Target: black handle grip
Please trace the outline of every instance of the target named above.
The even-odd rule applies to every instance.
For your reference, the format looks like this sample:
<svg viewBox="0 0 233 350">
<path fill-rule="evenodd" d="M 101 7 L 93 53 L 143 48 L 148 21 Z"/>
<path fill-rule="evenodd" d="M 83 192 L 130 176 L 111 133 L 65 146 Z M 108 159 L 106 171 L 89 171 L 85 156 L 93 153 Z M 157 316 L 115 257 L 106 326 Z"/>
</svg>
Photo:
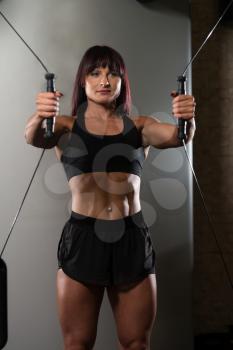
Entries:
<svg viewBox="0 0 233 350">
<path fill-rule="evenodd" d="M 186 122 L 184 119 L 180 118 L 178 120 L 178 138 L 181 142 L 186 139 Z M 177 91 L 178 95 L 185 94 L 186 94 L 186 77 L 182 75 L 183 76 L 178 76 L 177 80 L 178 82 L 178 89 Z"/>
<path fill-rule="evenodd" d="M 7 268 L 5 263 L 1 257 L 0 260 L 0 349 L 4 348 L 7 342 L 8 335 L 7 306 Z"/>
<path fill-rule="evenodd" d="M 55 84 L 54 79 L 55 81 L 55 75 L 52 73 L 47 73 L 45 74 L 45 78 L 47 81 L 47 92 L 55 92 Z M 53 118 L 46 118 L 46 127 L 45 131 L 44 138 L 50 138 L 54 136 L 53 129 Z"/>
</svg>

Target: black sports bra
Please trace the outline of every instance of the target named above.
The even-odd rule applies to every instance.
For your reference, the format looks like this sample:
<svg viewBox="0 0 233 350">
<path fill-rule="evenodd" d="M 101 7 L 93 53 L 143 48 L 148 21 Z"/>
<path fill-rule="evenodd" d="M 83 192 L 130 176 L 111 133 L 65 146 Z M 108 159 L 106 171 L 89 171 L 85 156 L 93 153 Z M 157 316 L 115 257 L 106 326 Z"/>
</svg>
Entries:
<svg viewBox="0 0 233 350">
<path fill-rule="evenodd" d="M 82 112 L 74 122 L 72 130 L 69 134 L 68 141 L 61 147 L 63 152 L 61 158 L 68 181 L 72 177 L 83 173 L 100 172 L 121 172 L 135 174 L 141 176 L 142 167 L 145 156 L 141 140 L 141 135 L 131 119 L 125 115 L 123 118 L 124 129 L 121 133 L 114 135 L 99 135 L 91 133 L 86 129 L 85 124 L 84 115 Z"/>
</svg>

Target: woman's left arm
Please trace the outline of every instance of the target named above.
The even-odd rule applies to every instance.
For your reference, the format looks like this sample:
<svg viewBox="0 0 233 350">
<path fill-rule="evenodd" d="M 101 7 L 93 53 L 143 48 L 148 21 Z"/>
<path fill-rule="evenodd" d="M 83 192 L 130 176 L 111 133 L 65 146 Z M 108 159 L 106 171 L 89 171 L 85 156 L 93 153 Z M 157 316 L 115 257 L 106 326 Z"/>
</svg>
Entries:
<svg viewBox="0 0 233 350">
<path fill-rule="evenodd" d="M 173 124 L 165 123 L 160 122 L 157 118 L 147 117 L 142 117 L 143 119 L 142 135 L 143 141 L 144 146 L 150 145 L 161 149 L 165 148 L 178 147 L 183 145 L 178 138 L 178 126 Z M 186 135 L 185 143 L 189 142 L 193 139 L 196 127 L 194 118 L 195 114 L 195 107 L 196 105 L 194 97 L 191 95 L 178 95 L 174 92 L 170 95 L 173 97 L 172 106 L 172 114 L 177 118 L 184 118 L 187 122 Z"/>
</svg>

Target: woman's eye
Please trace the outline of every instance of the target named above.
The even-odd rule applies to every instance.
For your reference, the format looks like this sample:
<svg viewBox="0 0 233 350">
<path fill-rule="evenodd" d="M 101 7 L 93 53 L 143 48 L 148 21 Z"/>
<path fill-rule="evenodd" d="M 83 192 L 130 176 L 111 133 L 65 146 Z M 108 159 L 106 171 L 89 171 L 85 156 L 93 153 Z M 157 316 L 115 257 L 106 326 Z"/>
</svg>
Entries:
<svg viewBox="0 0 233 350">
<path fill-rule="evenodd" d="M 99 72 L 98 71 L 94 71 L 90 73 L 92 77 L 93 76 L 98 76 Z"/>
<path fill-rule="evenodd" d="M 109 73 L 113 76 L 118 76 L 118 73 L 114 71 L 113 71 Z"/>
</svg>

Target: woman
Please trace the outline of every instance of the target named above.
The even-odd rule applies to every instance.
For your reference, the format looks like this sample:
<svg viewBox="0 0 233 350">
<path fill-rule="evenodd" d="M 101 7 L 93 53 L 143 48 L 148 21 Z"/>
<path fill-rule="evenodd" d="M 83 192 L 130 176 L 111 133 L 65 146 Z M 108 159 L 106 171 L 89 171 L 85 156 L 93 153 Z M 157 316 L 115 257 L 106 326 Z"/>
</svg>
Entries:
<svg viewBox="0 0 233 350">
<path fill-rule="evenodd" d="M 124 62 L 119 53 L 107 46 L 95 46 L 88 49 L 84 55 L 79 66 L 74 87 L 72 105 L 72 116 L 59 116 L 59 103 L 62 93 L 39 93 L 36 100 L 37 108 L 35 113 L 28 121 L 25 131 L 26 142 L 37 147 L 49 148 L 54 147 L 58 158 L 64 166 L 72 196 L 72 213 L 63 230 L 58 249 L 57 295 L 60 321 L 64 339 L 65 350 L 92 349 L 96 340 L 98 317 L 105 288 L 115 317 L 120 349 L 150 349 L 150 336 L 156 313 L 156 283 L 155 252 L 151 240 L 150 233 L 142 215 L 139 196 L 142 165 L 148 153 L 150 145 L 159 148 L 178 147 L 177 127 L 171 124 L 160 123 L 157 119 L 145 116 L 129 117 L 131 101 L 129 83 Z M 187 142 L 191 140 L 195 131 L 194 114 L 195 104 L 193 96 L 187 95 L 177 96 L 173 92 L 173 115 L 187 119 Z M 51 140 L 44 139 L 43 119 L 56 116 L 54 131 L 55 135 Z"/>
</svg>

